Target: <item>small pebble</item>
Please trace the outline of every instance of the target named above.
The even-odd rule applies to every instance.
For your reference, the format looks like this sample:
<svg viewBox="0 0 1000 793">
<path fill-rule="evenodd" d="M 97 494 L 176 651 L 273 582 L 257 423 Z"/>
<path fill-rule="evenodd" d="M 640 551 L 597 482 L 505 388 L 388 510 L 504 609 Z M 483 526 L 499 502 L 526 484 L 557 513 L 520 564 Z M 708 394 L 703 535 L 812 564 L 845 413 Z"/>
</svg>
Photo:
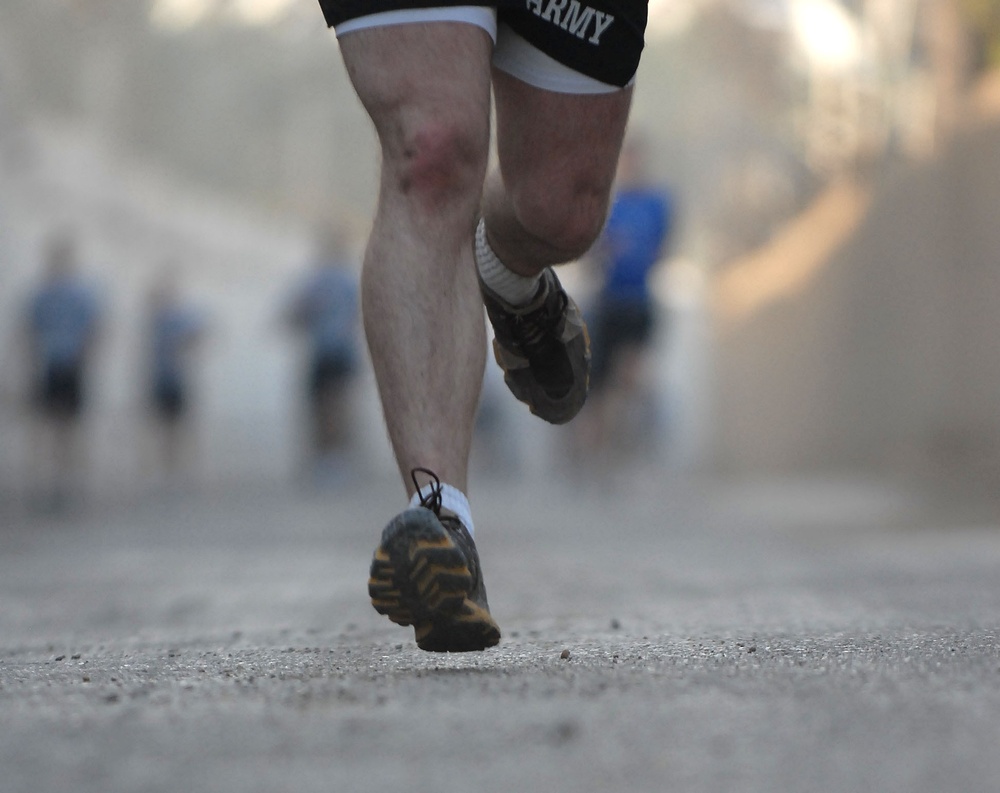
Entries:
<svg viewBox="0 0 1000 793">
<path fill-rule="evenodd" d="M 560 658 L 565 660 L 570 658 L 570 652 L 568 649 L 564 649 L 560 654 Z"/>
</svg>

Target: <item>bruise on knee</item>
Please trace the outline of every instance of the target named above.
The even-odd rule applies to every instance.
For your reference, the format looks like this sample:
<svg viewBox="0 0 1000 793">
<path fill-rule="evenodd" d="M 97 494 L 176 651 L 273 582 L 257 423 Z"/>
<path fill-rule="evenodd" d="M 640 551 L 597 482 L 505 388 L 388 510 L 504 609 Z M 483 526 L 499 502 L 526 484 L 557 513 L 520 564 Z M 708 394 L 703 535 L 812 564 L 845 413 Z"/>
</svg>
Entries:
<svg viewBox="0 0 1000 793">
<path fill-rule="evenodd" d="M 468 196 L 470 201 L 477 201 L 485 168 L 485 146 L 480 147 L 473 137 L 460 128 L 445 124 L 425 126 L 406 141 L 402 150 L 398 184 L 402 193 L 416 199 L 429 210 L 433 211 L 452 201 Z"/>
</svg>

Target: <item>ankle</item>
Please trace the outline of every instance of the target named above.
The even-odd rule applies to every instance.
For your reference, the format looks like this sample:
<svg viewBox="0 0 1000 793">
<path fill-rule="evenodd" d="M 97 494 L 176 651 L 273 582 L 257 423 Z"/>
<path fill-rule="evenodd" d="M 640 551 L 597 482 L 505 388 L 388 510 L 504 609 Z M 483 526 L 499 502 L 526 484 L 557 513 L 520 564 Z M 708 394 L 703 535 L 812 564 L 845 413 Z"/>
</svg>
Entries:
<svg viewBox="0 0 1000 793">
<path fill-rule="evenodd" d="M 470 536 L 474 536 L 474 526 L 471 514 L 471 509 L 468 499 L 464 493 L 456 487 L 445 483 L 428 483 L 420 488 L 411 498 L 409 504 L 411 508 L 421 506 L 421 502 L 431 497 L 435 490 L 439 489 L 441 500 L 441 508 L 454 514 L 465 527 Z"/>
<path fill-rule="evenodd" d="M 485 221 L 480 218 L 475 237 L 475 260 L 480 279 L 490 291 L 512 306 L 526 306 L 537 295 L 541 274 L 531 277 L 519 275 L 508 268 L 497 256 L 490 245 L 486 235 Z"/>
</svg>

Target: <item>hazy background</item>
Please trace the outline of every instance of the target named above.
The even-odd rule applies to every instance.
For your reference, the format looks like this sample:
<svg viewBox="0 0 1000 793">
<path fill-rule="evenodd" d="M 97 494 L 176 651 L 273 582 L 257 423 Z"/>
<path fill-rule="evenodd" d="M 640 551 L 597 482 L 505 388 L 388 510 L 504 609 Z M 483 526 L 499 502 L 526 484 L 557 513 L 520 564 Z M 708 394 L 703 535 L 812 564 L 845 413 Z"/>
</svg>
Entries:
<svg viewBox="0 0 1000 793">
<path fill-rule="evenodd" d="M 644 476 L 690 473 L 750 477 L 810 473 L 887 478 L 934 490 L 991 499 L 1000 481 L 1000 354 L 996 320 L 1000 286 L 1000 4 L 986 0 L 652 0 L 648 45 L 638 78 L 633 121 L 653 141 L 655 177 L 676 190 L 683 213 L 657 290 L 672 319 L 656 346 L 657 445 L 643 461 Z M 346 79 L 334 39 L 313 0 L 6 0 L 0 7 L 0 498 L 14 504 L 30 485 L 23 465 L 30 448 L 24 356 L 18 333 L 48 233 L 69 227 L 78 236 L 83 271 L 99 288 L 106 319 L 86 417 L 92 495 L 112 499 L 149 490 L 143 447 L 142 323 L 145 294 L 166 259 L 180 264 L 186 292 L 210 318 L 210 335 L 198 358 L 195 416 L 199 452 L 191 477 L 201 487 L 289 482 L 300 459 L 302 348 L 281 323 L 282 302 L 310 259 L 316 226 L 335 217 L 361 246 L 375 198 L 376 152 L 372 131 Z M 497 433 L 477 441 L 477 464 L 515 476 L 548 472 L 559 458 L 560 440 L 509 400 L 500 401 Z M 357 472 L 391 476 L 392 465 L 367 369 L 356 387 Z M 570 272 L 566 280 L 584 293 L 587 284 Z M 491 373 L 486 397 L 503 389 Z"/>
</svg>

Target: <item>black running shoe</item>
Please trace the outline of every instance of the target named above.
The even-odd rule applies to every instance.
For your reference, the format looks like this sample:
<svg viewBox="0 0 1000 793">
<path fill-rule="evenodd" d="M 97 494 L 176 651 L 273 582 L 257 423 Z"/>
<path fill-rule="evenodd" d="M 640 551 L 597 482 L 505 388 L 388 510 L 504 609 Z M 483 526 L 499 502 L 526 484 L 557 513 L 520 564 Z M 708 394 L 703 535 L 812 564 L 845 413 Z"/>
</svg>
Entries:
<svg viewBox="0 0 1000 793">
<path fill-rule="evenodd" d="M 544 270 L 537 296 L 526 306 L 514 307 L 492 292 L 480 279 L 480 287 L 495 336 L 493 344 L 495 357 L 505 374 L 505 382 L 516 398 L 528 405 L 532 413 L 553 424 L 562 424 L 571 420 L 582 408 L 588 392 L 590 357 L 590 343 L 586 325 L 576 304 L 565 292 L 552 268 Z"/>
<path fill-rule="evenodd" d="M 473 539 L 459 519 L 441 507 L 440 480 L 433 474 L 435 486 L 427 497 L 421 499 L 421 506 L 408 509 L 396 516 L 385 528 L 371 565 L 369 592 L 374 609 L 399 625 L 414 627 L 417 645 L 423 650 L 435 652 L 479 651 L 498 644 L 501 632 L 490 614 L 478 556 Z"/>
</svg>

